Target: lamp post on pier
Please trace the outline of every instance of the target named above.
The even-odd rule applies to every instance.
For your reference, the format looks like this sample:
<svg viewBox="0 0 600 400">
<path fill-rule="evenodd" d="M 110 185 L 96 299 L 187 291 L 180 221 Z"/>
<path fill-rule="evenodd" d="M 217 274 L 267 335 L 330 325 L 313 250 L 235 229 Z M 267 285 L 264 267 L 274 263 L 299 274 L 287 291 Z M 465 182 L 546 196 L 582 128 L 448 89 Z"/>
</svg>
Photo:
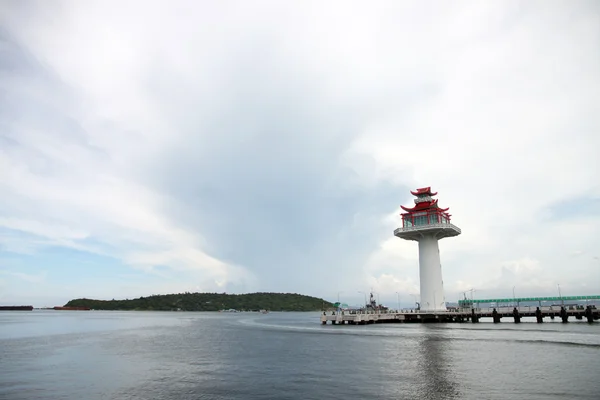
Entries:
<svg viewBox="0 0 600 400">
<path fill-rule="evenodd" d="M 598 262 L 598 274 L 599 272 L 598 276 L 600 277 L 600 258 L 599 256 L 595 256 L 592 258 Z"/>
<path fill-rule="evenodd" d="M 564 308 L 564 301 L 563 301 L 561 292 L 560 288 L 560 284 L 557 284 L 558 289 L 559 297 L 561 300 L 561 304 Z"/>
<path fill-rule="evenodd" d="M 515 288 L 515 286 L 513 286 L 513 307 L 516 303 Z M 517 306 L 518 308 L 518 303 Z"/>
<path fill-rule="evenodd" d="M 366 313 L 366 309 L 367 303 L 366 293 L 362 291 L 358 291 L 358 293 L 362 293 L 364 296 L 364 306 L 363 306 L 365 310 L 365 314 Z"/>
<path fill-rule="evenodd" d="M 399 313 L 400 311 L 400 296 L 399 292 L 396 292 L 397 296 L 397 307 L 398 305 L 397 309 Z"/>
</svg>

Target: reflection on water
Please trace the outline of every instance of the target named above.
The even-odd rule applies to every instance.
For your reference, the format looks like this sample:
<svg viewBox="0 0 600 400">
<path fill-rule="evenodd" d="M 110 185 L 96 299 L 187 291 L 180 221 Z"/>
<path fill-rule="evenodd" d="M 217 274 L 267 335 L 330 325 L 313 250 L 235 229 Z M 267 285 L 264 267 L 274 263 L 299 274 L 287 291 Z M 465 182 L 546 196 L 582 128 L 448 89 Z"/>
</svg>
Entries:
<svg viewBox="0 0 600 400">
<path fill-rule="evenodd" d="M 451 361 L 446 353 L 449 343 L 441 334 L 441 332 L 432 331 L 426 333 L 418 345 L 419 355 L 418 360 L 419 374 L 423 381 L 420 387 L 420 398 L 431 399 L 452 399 L 460 397 L 459 386 L 455 379 Z"/>
<path fill-rule="evenodd" d="M 600 388 L 597 372 L 600 355 L 600 324 L 501 324 L 426 325 L 408 324 L 354 326 L 320 326 L 317 313 L 232 314 L 202 313 L 115 312 L 73 313 L 49 312 L 18 315 L 0 314 L 0 399 L 20 400 L 41 399 L 89 400 L 104 399 L 337 399 L 341 398 L 372 399 L 545 399 L 552 395 L 573 399 L 596 399 Z"/>
</svg>

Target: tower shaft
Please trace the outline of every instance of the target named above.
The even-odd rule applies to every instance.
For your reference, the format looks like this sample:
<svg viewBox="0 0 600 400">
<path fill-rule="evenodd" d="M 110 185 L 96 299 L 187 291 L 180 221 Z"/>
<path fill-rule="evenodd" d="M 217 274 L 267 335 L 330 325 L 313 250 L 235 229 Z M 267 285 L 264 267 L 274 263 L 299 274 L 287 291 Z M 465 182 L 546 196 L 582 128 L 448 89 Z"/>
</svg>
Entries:
<svg viewBox="0 0 600 400">
<path fill-rule="evenodd" d="M 424 235 L 419 241 L 419 265 L 420 285 L 421 309 L 425 311 L 446 311 L 444 295 L 438 239 L 433 235 Z"/>
</svg>

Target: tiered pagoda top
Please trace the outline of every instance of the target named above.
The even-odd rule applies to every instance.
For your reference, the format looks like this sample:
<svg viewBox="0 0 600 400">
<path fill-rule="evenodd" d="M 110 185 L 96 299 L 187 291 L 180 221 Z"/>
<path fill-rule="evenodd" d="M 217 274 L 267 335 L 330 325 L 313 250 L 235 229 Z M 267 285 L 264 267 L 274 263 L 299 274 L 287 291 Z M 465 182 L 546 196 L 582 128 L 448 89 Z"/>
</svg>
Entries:
<svg viewBox="0 0 600 400">
<path fill-rule="evenodd" d="M 431 190 L 431 187 L 425 187 L 427 188 L 422 188 L 418 189 L 415 191 L 411 191 L 411 195 L 412 194 L 415 196 L 420 196 L 424 195 L 431 196 L 436 196 L 437 194 L 437 192 L 433 193 Z"/>
<path fill-rule="evenodd" d="M 438 204 L 438 200 L 433 198 L 438 192 L 432 192 L 431 187 L 424 187 L 410 193 L 416 197 L 414 200 L 415 206 L 411 208 L 403 206 L 400 207 L 406 212 L 401 213 L 402 219 L 402 226 L 394 231 L 394 235 L 403 239 L 419 241 L 426 235 L 433 235 L 438 239 L 460 235 L 461 230 L 450 222 L 451 215 L 448 212 L 449 208 L 440 208 Z"/>
<path fill-rule="evenodd" d="M 412 195 L 416 196 L 415 202 L 415 206 L 411 208 L 403 206 L 400 207 L 407 212 L 402 214 L 404 222 L 404 226 L 426 225 L 429 224 L 446 223 L 450 223 L 450 216 L 447 212 L 450 208 L 440 208 L 438 204 L 438 199 L 431 198 L 437 194 L 437 192 L 432 192 L 430 187 L 426 187 L 424 188 L 420 188 L 415 191 L 411 191 Z M 415 217 L 425 217 L 416 219 Z"/>
<path fill-rule="evenodd" d="M 434 199 L 431 197 L 437 195 L 437 192 L 432 192 L 430 187 L 422 188 L 410 192 L 417 197 L 414 201 L 416 207 L 410 208 L 401 205 L 401 208 L 409 213 L 412 213 L 420 211 L 434 210 L 445 213 L 450 208 L 444 208 L 446 209 L 439 208 L 438 199 Z"/>
</svg>

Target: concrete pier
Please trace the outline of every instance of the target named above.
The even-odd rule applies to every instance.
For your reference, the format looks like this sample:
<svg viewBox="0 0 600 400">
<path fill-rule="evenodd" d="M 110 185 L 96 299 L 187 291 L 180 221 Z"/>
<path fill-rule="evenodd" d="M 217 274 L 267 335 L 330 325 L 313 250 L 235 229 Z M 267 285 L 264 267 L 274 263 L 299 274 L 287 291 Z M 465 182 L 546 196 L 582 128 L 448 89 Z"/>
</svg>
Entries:
<svg viewBox="0 0 600 400">
<path fill-rule="evenodd" d="M 495 323 L 500 323 L 503 318 L 509 318 L 515 323 L 520 323 L 522 317 L 534 317 L 538 323 L 542 323 L 544 318 L 551 318 L 560 317 L 563 323 L 567 322 L 570 316 L 580 320 L 584 318 L 590 323 L 600 319 L 600 310 L 589 307 L 585 309 L 569 310 L 564 308 L 548 307 L 541 308 L 537 307 L 514 308 L 474 309 L 469 310 L 465 309 L 454 311 L 416 312 L 397 311 L 381 312 L 325 312 L 320 316 L 321 323 L 360 325 L 378 323 L 422 323 L 437 322 L 450 323 L 479 322 L 481 318 L 488 318 Z"/>
</svg>

